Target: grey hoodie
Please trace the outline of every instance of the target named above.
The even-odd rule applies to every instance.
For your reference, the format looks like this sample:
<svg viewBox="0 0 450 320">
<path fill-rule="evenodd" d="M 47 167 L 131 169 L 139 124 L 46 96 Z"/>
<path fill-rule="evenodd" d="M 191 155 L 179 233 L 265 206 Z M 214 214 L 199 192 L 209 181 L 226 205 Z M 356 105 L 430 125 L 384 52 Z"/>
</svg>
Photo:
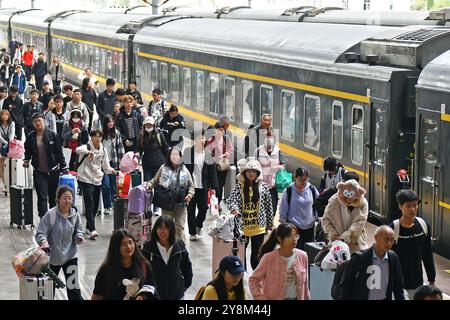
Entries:
<svg viewBox="0 0 450 320">
<path fill-rule="evenodd" d="M 68 218 L 63 217 L 60 212 L 58 206 L 55 206 L 46 213 L 40 222 L 38 226 L 35 238 L 36 242 L 41 245 L 43 241 L 47 240 L 50 248 L 50 262 L 52 265 L 61 266 L 77 256 L 77 252 L 76 237 L 85 238 L 81 226 L 81 219 L 75 208 L 71 208 Z M 52 210 L 56 212 L 55 220 L 53 226 L 50 226 L 50 218 Z"/>
</svg>

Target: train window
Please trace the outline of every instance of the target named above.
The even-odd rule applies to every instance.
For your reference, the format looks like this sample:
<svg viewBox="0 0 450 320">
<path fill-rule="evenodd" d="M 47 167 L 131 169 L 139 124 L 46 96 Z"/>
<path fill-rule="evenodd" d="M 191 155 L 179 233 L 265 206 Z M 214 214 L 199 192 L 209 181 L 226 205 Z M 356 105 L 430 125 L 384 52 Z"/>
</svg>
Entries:
<svg viewBox="0 0 450 320">
<path fill-rule="evenodd" d="M 205 81 L 204 72 L 202 71 L 196 71 L 196 108 L 200 110 L 204 110 L 204 103 L 205 95 L 204 97 L 205 87 Z"/>
<path fill-rule="evenodd" d="M 361 166 L 363 162 L 364 148 L 363 132 L 364 116 L 362 107 L 358 105 L 354 105 L 352 109 L 352 133 L 351 137 L 352 159 L 353 163 Z"/>
<path fill-rule="evenodd" d="M 244 80 L 243 82 L 242 80 L 242 99 L 243 113 L 242 115 L 243 123 L 249 125 L 253 123 L 253 83 L 249 81 Z"/>
<path fill-rule="evenodd" d="M 178 102 L 179 100 L 179 70 L 178 66 L 172 65 L 171 68 L 171 89 L 172 99 Z"/>
<path fill-rule="evenodd" d="M 168 67 L 166 63 L 161 63 L 160 66 L 160 88 L 163 96 L 167 97 L 168 85 Z"/>
<path fill-rule="evenodd" d="M 332 128 L 332 146 L 331 151 L 332 149 L 332 155 L 337 158 L 342 158 L 343 146 L 343 105 L 341 101 L 334 100 L 333 104 L 333 108 L 332 113 L 333 111 Z"/>
<path fill-rule="evenodd" d="M 269 114 L 273 116 L 273 90 L 271 86 L 263 85 L 261 85 L 260 92 L 260 105 L 261 115 L 268 113 Z"/>
<path fill-rule="evenodd" d="M 100 72 L 100 49 L 97 47 L 95 47 L 95 52 L 94 56 L 95 62 L 94 60 L 95 64 L 95 71 L 93 71 L 97 74 L 101 73 Z"/>
<path fill-rule="evenodd" d="M 106 50 L 106 56 L 107 54 L 106 63 L 106 77 L 111 78 L 112 76 L 112 69 L 113 65 L 112 56 L 112 52 L 110 50 Z"/>
<path fill-rule="evenodd" d="M 89 63 L 88 67 L 94 68 L 93 67 L 95 66 L 95 62 L 94 47 L 90 46 L 89 49 Z M 94 72 L 96 72 L 95 70 Z"/>
<path fill-rule="evenodd" d="M 106 60 L 107 62 L 106 50 L 102 48 L 101 51 L 101 59 L 100 72 L 102 76 L 106 76 Z"/>
<path fill-rule="evenodd" d="M 210 112 L 216 115 L 220 114 L 219 113 L 219 75 L 215 74 L 210 74 L 209 78 L 210 84 Z"/>
<path fill-rule="evenodd" d="M 157 62 L 153 60 L 151 62 L 151 90 L 152 90 L 158 86 L 157 83 L 157 78 L 158 80 L 157 73 Z"/>
<path fill-rule="evenodd" d="M 287 139 L 293 141 L 295 136 L 295 120 L 296 116 L 295 112 L 295 92 L 286 90 L 282 90 L 281 95 L 282 104 L 281 115 L 281 133 L 282 137 Z"/>
<path fill-rule="evenodd" d="M 235 107 L 235 80 L 231 78 L 225 78 L 225 115 L 227 115 L 228 116 L 230 120 L 234 121 Z"/>
<path fill-rule="evenodd" d="M 320 108 L 321 106 L 319 97 L 306 94 L 304 100 L 304 134 L 303 141 L 305 146 L 315 150 L 319 150 L 320 146 Z"/>
<path fill-rule="evenodd" d="M 185 105 L 191 105 L 191 69 L 189 68 L 183 68 L 183 92 L 184 94 L 183 101 Z"/>
<path fill-rule="evenodd" d="M 128 79 L 127 78 L 126 66 L 123 63 L 123 53 L 119 52 L 116 52 L 117 60 L 117 64 L 115 65 L 116 69 L 116 75 L 119 80 L 119 82 L 124 82 L 126 83 Z M 123 74 L 122 72 L 123 70 Z"/>
</svg>

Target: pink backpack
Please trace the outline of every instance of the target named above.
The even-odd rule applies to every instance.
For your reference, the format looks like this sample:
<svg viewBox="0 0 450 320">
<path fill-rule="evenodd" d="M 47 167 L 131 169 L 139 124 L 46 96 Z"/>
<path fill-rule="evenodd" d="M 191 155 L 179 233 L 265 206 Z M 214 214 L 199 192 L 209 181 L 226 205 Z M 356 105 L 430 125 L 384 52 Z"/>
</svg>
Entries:
<svg viewBox="0 0 450 320">
<path fill-rule="evenodd" d="M 8 149 L 7 157 L 13 159 L 22 159 L 24 156 L 24 151 L 25 153 L 24 147 L 24 143 L 20 140 L 14 139 L 10 141 L 9 141 L 8 145 L 9 151 Z"/>
<path fill-rule="evenodd" d="M 128 151 L 123 157 L 120 162 L 119 168 L 125 173 L 129 173 L 139 169 L 139 164 L 138 159 L 135 155 L 133 151 Z"/>
<path fill-rule="evenodd" d="M 128 196 L 128 212 L 138 214 L 144 213 L 150 210 L 150 205 L 152 201 L 153 195 L 152 190 L 147 188 L 147 183 L 144 183 L 131 189 Z"/>
</svg>

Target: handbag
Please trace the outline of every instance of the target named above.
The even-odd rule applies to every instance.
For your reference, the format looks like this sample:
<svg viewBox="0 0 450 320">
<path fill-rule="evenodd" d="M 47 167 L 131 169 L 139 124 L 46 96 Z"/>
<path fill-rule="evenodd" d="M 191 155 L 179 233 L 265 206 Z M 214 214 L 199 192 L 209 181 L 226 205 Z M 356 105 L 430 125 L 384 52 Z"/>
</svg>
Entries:
<svg viewBox="0 0 450 320">
<path fill-rule="evenodd" d="M 159 184 L 154 187 L 154 193 L 152 203 L 156 206 L 169 211 L 173 211 L 177 205 L 183 203 L 188 191 L 186 187 L 180 187 L 180 177 L 181 169 L 177 176 L 177 182 L 178 188 L 174 189 L 166 188 Z"/>
<path fill-rule="evenodd" d="M 229 169 L 230 167 L 230 162 L 228 158 L 224 157 L 218 160 L 217 167 L 218 171 L 225 171 Z"/>
<path fill-rule="evenodd" d="M 24 143 L 20 140 L 14 139 L 8 142 L 8 150 L 7 157 L 13 159 L 22 159 L 24 156 L 25 149 L 24 148 Z"/>
<path fill-rule="evenodd" d="M 290 173 L 285 169 L 281 169 L 276 175 L 275 181 L 276 187 L 278 193 L 282 193 L 287 186 L 291 184 L 293 180 L 292 177 L 292 173 Z"/>
<path fill-rule="evenodd" d="M 318 253 L 314 259 L 314 263 L 315 265 L 320 267 L 322 262 L 325 257 L 329 252 L 331 248 L 331 243 L 328 244 L 323 246 L 323 247 Z"/>
</svg>

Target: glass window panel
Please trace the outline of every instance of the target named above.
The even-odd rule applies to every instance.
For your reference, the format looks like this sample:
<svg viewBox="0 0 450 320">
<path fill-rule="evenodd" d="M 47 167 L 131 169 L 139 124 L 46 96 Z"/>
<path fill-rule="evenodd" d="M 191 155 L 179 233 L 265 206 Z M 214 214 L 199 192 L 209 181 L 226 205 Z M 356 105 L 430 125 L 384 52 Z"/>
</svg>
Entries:
<svg viewBox="0 0 450 320">
<path fill-rule="evenodd" d="M 214 114 L 219 114 L 219 76 L 216 74 L 210 74 L 209 78 L 210 84 L 210 112 Z"/>
<path fill-rule="evenodd" d="M 364 149 L 363 132 L 363 124 L 364 120 L 363 115 L 363 111 L 361 107 L 355 107 L 354 105 L 352 112 L 352 142 L 351 140 L 352 146 L 352 161 L 356 164 L 361 165 L 363 162 Z"/>
<path fill-rule="evenodd" d="M 435 167 L 438 163 L 438 154 L 437 154 L 439 143 L 440 135 L 438 123 L 437 121 L 431 118 L 424 118 L 422 126 L 424 135 L 423 140 L 424 171 L 423 173 L 424 177 L 428 177 L 433 179 L 435 172 Z"/>
<path fill-rule="evenodd" d="M 342 158 L 343 146 L 343 105 L 341 101 L 335 101 L 333 104 L 333 109 L 332 132 L 332 155 L 338 158 Z"/>
<path fill-rule="evenodd" d="M 242 120 L 244 124 L 248 124 L 249 125 L 253 123 L 253 83 L 249 81 L 243 81 L 242 84 L 242 99 L 243 111 Z"/>
<path fill-rule="evenodd" d="M 180 84 L 179 77 L 179 70 L 178 66 L 171 65 L 171 89 L 172 99 L 178 102 L 179 100 L 179 82 Z"/>
<path fill-rule="evenodd" d="M 282 111 L 281 109 L 282 114 L 281 118 L 282 120 L 281 131 L 282 137 L 290 140 L 294 140 L 295 134 L 295 92 L 283 90 L 281 98 L 282 100 Z"/>
<path fill-rule="evenodd" d="M 230 78 L 226 78 L 225 81 L 225 113 L 229 118 L 229 119 L 234 121 L 235 117 L 234 118 L 235 110 L 235 80 Z"/>
<path fill-rule="evenodd" d="M 272 116 L 273 116 L 273 91 L 272 87 L 263 85 L 261 86 L 260 95 L 260 101 L 261 115 L 268 113 Z"/>
<path fill-rule="evenodd" d="M 200 110 L 204 110 L 205 86 L 205 81 L 204 72 L 202 71 L 196 71 L 196 108 Z"/>
<path fill-rule="evenodd" d="M 305 96 L 304 111 L 304 145 L 310 148 L 315 150 L 319 150 L 320 142 L 320 101 L 319 97 L 307 95 Z"/>
<path fill-rule="evenodd" d="M 106 76 L 109 78 L 113 77 L 112 76 L 112 68 L 113 64 L 112 57 L 112 52 L 109 50 L 106 51 L 107 56 L 106 61 Z"/>
<path fill-rule="evenodd" d="M 166 97 L 167 97 L 168 87 L 168 67 L 166 63 L 161 63 L 160 66 L 160 75 L 161 79 L 160 84 L 161 84 L 160 88 L 163 96 Z"/>
<path fill-rule="evenodd" d="M 185 105 L 191 105 L 191 72 L 190 68 L 183 68 L 183 92 L 184 94 L 183 101 Z"/>
<path fill-rule="evenodd" d="M 151 91 L 155 88 L 159 87 L 158 86 L 157 67 L 157 62 L 153 60 L 151 62 Z"/>
</svg>

